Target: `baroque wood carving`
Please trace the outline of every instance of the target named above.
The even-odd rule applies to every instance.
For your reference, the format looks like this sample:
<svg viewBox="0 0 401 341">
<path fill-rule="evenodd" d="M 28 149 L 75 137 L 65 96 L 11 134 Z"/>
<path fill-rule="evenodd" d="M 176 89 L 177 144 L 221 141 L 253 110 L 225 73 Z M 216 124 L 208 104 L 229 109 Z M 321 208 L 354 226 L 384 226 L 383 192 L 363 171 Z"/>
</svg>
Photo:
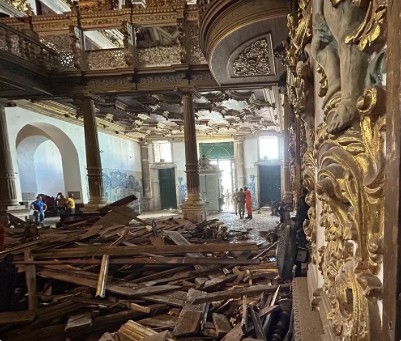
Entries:
<svg viewBox="0 0 401 341">
<path fill-rule="evenodd" d="M 385 25 L 387 0 L 356 1 L 348 0 L 318 1 L 313 12 L 311 0 L 300 0 L 297 11 L 288 17 L 289 39 L 278 51 L 287 69 L 287 93 L 294 113 L 302 119 L 307 146 L 301 149 L 303 162 L 302 175 L 302 184 L 308 191 L 306 200 L 310 207 L 304 229 L 310 243 L 312 262 L 318 264 L 323 278 L 323 289 L 330 302 L 330 311 L 328 317 L 333 333 L 341 340 L 379 340 L 381 331 L 381 320 L 379 304 L 382 292 L 381 270 L 382 266 L 384 211 L 383 189 L 384 185 L 385 145 L 385 120 L 384 59 Z M 323 97 L 322 106 L 315 105 L 315 88 L 318 96 Z M 317 234 L 324 232 L 324 243 L 317 240 Z M 324 115 L 322 123 L 315 115 L 316 111 Z M 320 124 L 315 128 L 315 120 Z"/>
</svg>

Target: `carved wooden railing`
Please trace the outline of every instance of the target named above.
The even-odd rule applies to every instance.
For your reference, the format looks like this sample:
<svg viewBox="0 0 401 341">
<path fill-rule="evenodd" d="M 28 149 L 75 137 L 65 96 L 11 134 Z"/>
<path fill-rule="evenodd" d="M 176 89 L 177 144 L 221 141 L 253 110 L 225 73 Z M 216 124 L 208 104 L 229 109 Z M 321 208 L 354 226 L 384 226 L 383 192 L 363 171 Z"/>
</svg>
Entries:
<svg viewBox="0 0 401 341">
<path fill-rule="evenodd" d="M 58 68 L 59 62 L 59 56 L 55 51 L 39 42 L 39 41 L 15 29 L 4 24 L 0 23 L 0 50 L 9 53 L 12 58 L 18 57 L 36 66 L 39 66 L 50 71 Z"/>
</svg>

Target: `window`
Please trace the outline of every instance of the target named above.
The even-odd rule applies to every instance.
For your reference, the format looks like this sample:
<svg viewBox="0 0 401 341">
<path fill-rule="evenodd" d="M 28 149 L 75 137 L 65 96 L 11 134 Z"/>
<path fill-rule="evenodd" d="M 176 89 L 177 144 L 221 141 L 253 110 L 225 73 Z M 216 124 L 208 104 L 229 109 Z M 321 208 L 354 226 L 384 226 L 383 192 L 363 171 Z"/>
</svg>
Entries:
<svg viewBox="0 0 401 341">
<path fill-rule="evenodd" d="M 261 160 L 278 160 L 279 158 L 279 148 L 278 137 L 276 136 L 264 136 L 259 138 L 259 151 L 260 155 L 259 155 Z"/>
<path fill-rule="evenodd" d="M 154 150 L 155 162 L 172 162 L 172 150 L 171 143 L 166 141 L 157 141 L 159 142 L 154 142 Z"/>
</svg>

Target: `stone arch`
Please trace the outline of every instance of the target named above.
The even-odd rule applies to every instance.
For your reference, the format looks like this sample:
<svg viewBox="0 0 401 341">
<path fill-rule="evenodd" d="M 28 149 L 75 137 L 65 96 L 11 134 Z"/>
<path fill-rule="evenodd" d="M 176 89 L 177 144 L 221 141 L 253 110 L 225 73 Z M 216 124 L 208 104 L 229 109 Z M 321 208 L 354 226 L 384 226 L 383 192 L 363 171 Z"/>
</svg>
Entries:
<svg viewBox="0 0 401 341">
<path fill-rule="evenodd" d="M 55 144 L 60 153 L 64 184 L 64 188 L 66 192 L 71 191 L 80 191 L 82 195 L 82 185 L 79 159 L 77 151 L 75 146 L 71 139 L 59 128 L 49 123 L 35 122 L 26 125 L 19 130 L 16 138 L 17 160 L 20 165 L 20 157 L 32 158 L 32 165 L 34 164 L 33 159 L 35 153 L 41 145 L 47 141 L 50 141 Z M 32 168 L 31 180 L 36 179 L 36 174 Z M 24 150 L 24 155 L 21 155 L 21 150 Z M 48 193 L 51 195 L 55 195 L 57 193 Z M 22 188 L 22 179 L 20 179 Z"/>
</svg>

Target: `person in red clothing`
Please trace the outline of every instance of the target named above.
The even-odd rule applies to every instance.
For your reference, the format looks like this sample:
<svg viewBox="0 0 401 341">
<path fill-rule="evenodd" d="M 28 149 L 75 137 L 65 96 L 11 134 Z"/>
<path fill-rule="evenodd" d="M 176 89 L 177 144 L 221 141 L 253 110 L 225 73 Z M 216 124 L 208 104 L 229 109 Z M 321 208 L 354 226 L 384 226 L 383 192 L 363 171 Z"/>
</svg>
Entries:
<svg viewBox="0 0 401 341">
<path fill-rule="evenodd" d="M 247 187 L 244 187 L 245 199 L 245 204 L 248 216 L 247 215 L 246 219 L 252 219 L 252 202 L 251 193 Z"/>
</svg>

